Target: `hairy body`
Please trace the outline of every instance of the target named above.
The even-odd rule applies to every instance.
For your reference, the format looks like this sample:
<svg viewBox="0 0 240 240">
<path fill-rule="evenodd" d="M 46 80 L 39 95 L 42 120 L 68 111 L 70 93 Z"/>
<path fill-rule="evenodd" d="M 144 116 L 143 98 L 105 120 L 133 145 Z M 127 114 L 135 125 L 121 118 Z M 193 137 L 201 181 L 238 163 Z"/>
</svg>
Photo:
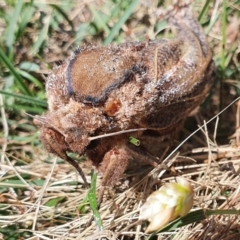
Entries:
<svg viewBox="0 0 240 240">
<path fill-rule="evenodd" d="M 143 138 L 145 133 L 150 131 L 156 133 L 160 136 L 173 132 L 191 112 L 203 102 L 212 84 L 214 73 L 214 65 L 209 47 L 204 32 L 189 10 L 188 6 L 177 6 L 166 15 L 169 23 L 177 32 L 176 37 L 172 39 L 164 39 L 148 40 L 144 42 L 132 42 L 104 47 L 90 46 L 82 47 L 76 50 L 73 55 L 51 73 L 46 84 L 47 97 L 49 106 L 48 112 L 42 116 L 36 116 L 34 122 L 40 127 L 41 139 L 46 149 L 71 163 L 79 172 L 86 183 L 84 175 L 76 162 L 68 156 L 66 152 L 73 152 L 81 155 L 86 154 L 88 158 L 103 175 L 102 186 L 112 186 L 122 175 L 129 165 L 129 161 L 138 161 L 144 164 L 157 165 L 157 157 L 150 154 L 144 146 L 136 146 L 128 142 L 130 137 Z M 105 135 L 115 133 L 111 136 L 105 137 Z M 126 132 L 131 129 L 136 129 L 132 132 Z"/>
</svg>

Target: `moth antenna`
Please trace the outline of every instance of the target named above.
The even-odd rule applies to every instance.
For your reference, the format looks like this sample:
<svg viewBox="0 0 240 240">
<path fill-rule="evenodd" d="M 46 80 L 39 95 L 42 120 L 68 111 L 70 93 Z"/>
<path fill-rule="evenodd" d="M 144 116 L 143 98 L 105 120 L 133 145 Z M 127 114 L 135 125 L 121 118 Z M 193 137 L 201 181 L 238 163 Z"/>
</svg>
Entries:
<svg viewBox="0 0 240 240">
<path fill-rule="evenodd" d="M 39 116 L 35 116 L 25 113 L 28 115 L 32 117 L 43 124 L 45 124 L 45 125 L 50 127 L 55 130 L 59 133 L 65 137 L 66 137 L 64 133 L 58 129 L 53 125 L 49 122 L 45 120 L 47 118 Z"/>
<path fill-rule="evenodd" d="M 147 128 L 141 128 L 137 129 L 132 129 L 124 130 L 112 133 L 105 134 L 93 137 L 90 137 L 89 139 L 90 141 L 98 139 L 107 137 L 112 136 L 119 135 L 125 133 L 131 132 L 142 131 L 147 130 Z"/>
<path fill-rule="evenodd" d="M 35 118 L 35 116 L 25 112 L 23 113 L 32 118 Z"/>
</svg>

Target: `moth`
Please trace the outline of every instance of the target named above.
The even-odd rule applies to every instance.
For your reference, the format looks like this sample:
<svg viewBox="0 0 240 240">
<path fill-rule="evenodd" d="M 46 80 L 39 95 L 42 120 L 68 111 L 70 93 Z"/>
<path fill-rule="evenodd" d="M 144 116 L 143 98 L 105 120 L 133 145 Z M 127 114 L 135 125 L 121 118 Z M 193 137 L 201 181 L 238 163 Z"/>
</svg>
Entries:
<svg viewBox="0 0 240 240">
<path fill-rule="evenodd" d="M 197 21 L 192 15 L 188 7 L 181 7 L 177 6 L 166 17 L 169 25 L 175 29 L 177 35 L 171 39 L 162 39 L 148 40 L 141 42 L 130 42 L 103 47 L 99 46 L 84 46 L 79 48 L 60 66 L 56 67 L 49 76 L 46 83 L 46 92 L 48 103 L 48 111 L 41 116 L 35 116 L 34 122 L 40 129 L 40 137 L 42 142 L 47 150 L 72 164 L 78 171 L 87 185 L 86 179 L 81 169 L 76 161 L 68 156 L 69 152 L 85 155 L 103 176 L 102 181 L 102 186 L 113 186 L 121 177 L 132 161 L 136 161 L 140 164 L 157 166 L 158 162 L 157 156 L 151 155 L 145 146 L 136 146 L 129 142 L 129 137 L 141 138 L 150 133 L 163 136 L 172 132 L 179 126 L 190 113 L 202 103 L 208 93 L 214 78 L 215 67 L 205 34 Z"/>
</svg>

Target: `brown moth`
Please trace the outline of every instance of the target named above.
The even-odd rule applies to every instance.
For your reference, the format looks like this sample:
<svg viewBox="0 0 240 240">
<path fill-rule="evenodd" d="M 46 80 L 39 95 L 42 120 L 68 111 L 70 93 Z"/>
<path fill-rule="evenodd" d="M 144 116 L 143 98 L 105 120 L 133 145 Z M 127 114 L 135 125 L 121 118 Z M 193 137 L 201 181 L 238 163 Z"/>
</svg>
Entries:
<svg viewBox="0 0 240 240">
<path fill-rule="evenodd" d="M 177 6 L 168 14 L 167 19 L 169 23 L 177 32 L 176 37 L 172 39 L 159 39 L 142 42 L 132 42 L 104 47 L 94 46 L 81 47 L 75 51 L 73 55 L 60 66 L 55 68 L 48 78 L 46 85 L 46 91 L 49 108 L 48 112 L 41 116 L 36 116 L 33 122 L 40 127 L 41 140 L 48 151 L 66 160 L 76 168 L 86 183 L 86 179 L 78 164 L 68 156 L 66 152 L 73 152 L 81 155 L 85 154 L 103 175 L 102 186 L 112 186 L 122 175 L 129 165 L 129 161 L 138 161 L 143 164 L 157 165 L 157 158 L 149 153 L 143 146 L 136 146 L 128 142 L 130 136 L 141 138 L 148 131 L 162 135 L 168 134 L 174 131 L 191 112 L 202 103 L 208 93 L 212 83 L 215 69 L 210 50 L 203 30 L 191 14 L 187 6 Z"/>
</svg>

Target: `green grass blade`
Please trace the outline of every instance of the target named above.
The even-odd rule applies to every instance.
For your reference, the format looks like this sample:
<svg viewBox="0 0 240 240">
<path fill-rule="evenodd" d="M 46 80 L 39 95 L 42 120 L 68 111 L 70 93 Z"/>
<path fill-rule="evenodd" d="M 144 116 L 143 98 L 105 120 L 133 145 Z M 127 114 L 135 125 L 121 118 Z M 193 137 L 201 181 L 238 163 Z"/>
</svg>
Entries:
<svg viewBox="0 0 240 240">
<path fill-rule="evenodd" d="M 198 18 L 198 21 L 202 24 L 203 24 L 205 16 L 207 15 L 210 2 L 211 2 L 211 0 L 207 0 L 204 5 L 200 14 Z"/>
<path fill-rule="evenodd" d="M 32 104 L 35 104 L 41 106 L 45 108 L 47 107 L 47 102 L 43 100 L 41 100 L 38 98 L 31 96 L 20 95 L 15 93 L 12 93 L 0 90 L 0 94 L 6 95 L 7 96 L 11 96 L 20 100 L 22 100 L 28 102 Z"/>
<path fill-rule="evenodd" d="M 81 202 L 78 207 L 77 207 L 81 215 L 82 214 L 83 214 L 87 212 L 86 208 L 87 210 L 86 206 L 90 205 L 89 204 L 88 196 L 86 196 Z"/>
<path fill-rule="evenodd" d="M 68 23 L 71 27 L 73 30 L 74 28 L 74 26 L 72 22 L 69 18 L 68 16 L 61 7 L 57 5 L 51 4 L 50 6 L 55 10 L 61 15 L 62 15 L 62 16 Z"/>
<path fill-rule="evenodd" d="M 94 21 L 96 24 L 98 28 L 98 30 L 99 30 L 103 29 L 108 36 L 110 32 L 110 30 L 107 25 L 106 19 L 103 20 L 103 16 L 100 15 L 98 11 L 94 10 L 96 9 L 94 8 L 90 5 L 89 4 L 89 8 L 91 12 L 94 17 Z"/>
<path fill-rule="evenodd" d="M 107 19 L 108 23 L 111 19 L 118 18 L 116 17 L 120 14 L 121 10 L 121 3 L 116 4 L 115 7 L 114 5 L 112 10 L 111 8 L 111 12 L 109 18 Z M 111 7 L 110 5 L 109 8 Z"/>
<path fill-rule="evenodd" d="M 103 45 L 106 45 L 111 43 L 116 35 L 117 35 L 122 26 L 127 20 L 130 16 L 135 8 L 139 2 L 141 0 L 133 0 L 126 11 L 124 13 L 120 18 L 118 21 L 111 30 L 111 31 L 107 38 L 104 40 Z"/>
<path fill-rule="evenodd" d="M 220 15 L 220 13 L 216 13 L 216 14 L 206 29 L 205 32 L 207 35 L 209 34 L 212 28 L 218 19 Z"/>
<path fill-rule="evenodd" d="M 35 9 L 32 5 L 31 2 L 29 4 L 25 4 L 24 7 L 24 8 L 21 14 L 21 18 L 22 18 L 20 23 L 19 23 L 16 35 L 16 38 L 18 38 L 24 34 L 24 31 L 27 25 L 31 20 L 32 16 L 33 17 Z"/>
<path fill-rule="evenodd" d="M 98 206 L 96 194 L 96 184 L 97 174 L 93 172 L 92 171 L 91 186 L 91 187 L 88 193 L 88 198 L 91 209 L 92 209 L 95 221 L 96 222 L 99 229 L 102 230 L 103 230 L 103 227 L 101 218 L 100 214 L 98 210 Z"/>
<path fill-rule="evenodd" d="M 45 206 L 51 207 L 55 207 L 66 198 L 64 197 L 57 197 L 52 199 L 51 199 L 45 203 Z"/>
<path fill-rule="evenodd" d="M 31 82 L 33 83 L 42 90 L 44 90 L 44 88 L 41 82 L 33 76 L 27 72 L 22 70 L 19 70 L 19 72 L 21 75 L 22 76 L 27 79 Z"/>
<path fill-rule="evenodd" d="M 0 47 L 0 59 L 7 67 L 12 75 L 14 76 L 17 86 L 22 93 L 30 96 L 32 95 L 27 86 L 25 85 L 21 76 L 15 69 L 14 67 L 6 55 L 2 50 Z"/>
<path fill-rule="evenodd" d="M 75 46 L 81 45 L 80 44 L 84 38 L 86 34 L 88 34 L 89 23 L 82 23 L 79 27 L 77 31 L 76 32 L 76 39 L 74 45 L 75 43 Z"/>
<path fill-rule="evenodd" d="M 33 62 L 30 62 L 24 61 L 20 63 L 19 66 L 20 69 L 25 70 L 29 72 L 30 71 L 36 72 L 40 70 L 40 69 L 39 65 Z"/>
<path fill-rule="evenodd" d="M 159 231 L 158 232 L 172 231 L 180 227 L 182 227 L 189 224 L 206 219 L 206 217 L 205 213 L 203 209 L 201 209 L 189 213 L 185 216 L 177 219 L 173 221 L 165 227 L 163 228 Z"/>
<path fill-rule="evenodd" d="M 8 28 L 7 29 L 6 46 L 10 49 L 12 49 L 12 47 L 15 37 L 15 33 L 17 26 L 18 19 L 20 15 L 23 4 L 23 0 L 19 0 L 15 2 L 17 3 L 16 4 L 13 13 L 11 16 Z"/>
<path fill-rule="evenodd" d="M 33 115 L 37 114 L 38 115 L 43 113 L 44 111 L 44 109 L 40 107 L 35 105 L 31 106 L 24 104 L 15 104 L 8 107 L 8 106 L 5 107 L 10 109 L 14 112 L 15 110 L 15 112 L 19 112 L 20 110 L 24 112 L 33 114 Z"/>
<path fill-rule="evenodd" d="M 44 21 L 45 23 L 42 29 L 38 35 L 38 37 L 36 41 L 33 45 L 31 52 L 31 54 L 36 55 L 34 54 L 38 53 L 40 48 L 45 40 L 47 39 L 49 30 L 49 26 L 51 19 L 51 15 L 49 12 L 47 17 L 46 15 L 45 21 Z"/>
<path fill-rule="evenodd" d="M 173 221 L 163 228 L 161 229 L 157 232 L 158 233 L 169 231 L 173 231 L 177 229 L 178 228 L 194 223 L 199 222 L 206 219 L 208 217 L 214 215 L 223 215 L 227 214 L 240 215 L 240 210 L 232 209 L 208 210 L 210 209 L 200 209 L 189 213 L 185 216 L 177 219 Z M 156 234 L 156 233 L 154 233 L 147 239 L 149 239 Z"/>
</svg>

